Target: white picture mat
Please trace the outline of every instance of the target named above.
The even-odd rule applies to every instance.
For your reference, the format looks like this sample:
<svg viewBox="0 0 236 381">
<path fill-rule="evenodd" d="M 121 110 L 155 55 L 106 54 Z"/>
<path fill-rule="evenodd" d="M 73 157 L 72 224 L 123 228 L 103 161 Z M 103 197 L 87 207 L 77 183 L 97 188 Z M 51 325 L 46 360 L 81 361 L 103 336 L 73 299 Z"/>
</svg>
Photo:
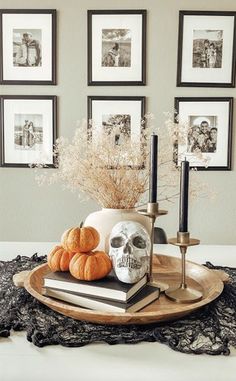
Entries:
<svg viewBox="0 0 236 381">
<path fill-rule="evenodd" d="M 179 102 L 179 123 L 183 123 L 186 125 L 189 121 L 189 116 L 199 116 L 208 115 L 217 116 L 217 126 L 213 126 L 217 128 L 217 147 L 216 152 L 212 153 L 202 153 L 202 158 L 209 158 L 208 166 L 227 166 L 228 150 L 229 126 L 229 102 L 216 102 L 212 101 L 206 102 L 187 102 Z M 187 152 L 187 138 L 186 140 L 186 144 L 178 146 L 178 166 L 182 160 L 186 159 L 190 161 L 190 166 L 195 166 L 204 167 L 205 165 L 202 161 L 195 158 L 193 153 Z"/>
<path fill-rule="evenodd" d="M 28 80 L 30 81 L 35 80 L 52 80 L 52 14 L 2 14 L 3 46 L 3 80 Z M 41 48 L 42 50 L 42 66 L 36 67 L 18 67 L 13 65 L 13 30 L 16 29 L 38 29 L 42 29 L 42 35 Z"/>
<path fill-rule="evenodd" d="M 41 100 L 37 99 L 33 100 L 23 99 L 4 99 L 4 142 L 5 164 L 9 164 L 13 163 L 20 164 L 25 164 L 43 162 L 47 164 L 53 164 L 53 100 Z M 43 142 L 41 151 L 25 150 L 15 150 L 14 137 L 15 114 L 43 114 Z"/>
<path fill-rule="evenodd" d="M 92 118 L 94 128 L 93 133 L 93 139 L 101 133 L 102 129 L 102 116 L 110 114 L 113 115 L 117 114 L 126 115 L 131 115 L 131 141 L 136 143 L 140 143 L 141 126 L 142 112 L 142 104 L 141 100 L 136 101 L 108 100 L 109 101 L 103 100 L 92 100 Z"/>
<path fill-rule="evenodd" d="M 184 15 L 183 34 L 182 64 L 181 82 L 194 82 L 231 83 L 232 69 L 233 40 L 234 36 L 234 16 L 196 16 Z M 197 68 L 192 67 L 193 53 L 193 30 L 223 30 L 223 39 L 222 62 L 222 68 Z"/>
<path fill-rule="evenodd" d="M 140 81 L 142 77 L 142 15 L 122 15 L 92 15 L 92 81 Z M 131 29 L 131 67 L 102 67 L 101 63 L 102 61 L 102 29 Z"/>
</svg>

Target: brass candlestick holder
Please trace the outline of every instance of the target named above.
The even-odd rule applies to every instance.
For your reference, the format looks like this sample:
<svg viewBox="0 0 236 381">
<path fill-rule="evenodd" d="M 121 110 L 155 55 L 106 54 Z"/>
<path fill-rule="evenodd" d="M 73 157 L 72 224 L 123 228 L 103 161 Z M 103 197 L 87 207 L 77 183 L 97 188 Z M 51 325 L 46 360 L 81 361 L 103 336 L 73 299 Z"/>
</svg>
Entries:
<svg viewBox="0 0 236 381">
<path fill-rule="evenodd" d="M 200 290 L 193 287 L 188 286 L 186 282 L 186 258 L 185 258 L 188 247 L 197 245 L 201 242 L 198 239 L 190 238 L 190 234 L 187 232 L 177 232 L 177 237 L 169 239 L 168 243 L 179 247 L 181 254 L 182 271 L 181 276 L 181 283 L 177 287 L 171 288 L 165 291 L 165 295 L 173 301 L 180 303 L 187 303 L 196 302 L 202 299 L 203 294 Z"/>
<path fill-rule="evenodd" d="M 151 245 L 150 260 L 148 278 L 149 282 L 155 283 L 153 282 L 152 269 L 153 255 L 154 235 L 154 227 L 157 216 L 158 217 L 162 215 L 166 215 L 168 212 L 165 210 L 161 210 L 159 209 L 159 205 L 158 203 L 154 203 L 148 202 L 147 207 L 146 209 L 139 209 L 138 211 L 139 213 L 148 217 L 151 219 Z"/>
</svg>

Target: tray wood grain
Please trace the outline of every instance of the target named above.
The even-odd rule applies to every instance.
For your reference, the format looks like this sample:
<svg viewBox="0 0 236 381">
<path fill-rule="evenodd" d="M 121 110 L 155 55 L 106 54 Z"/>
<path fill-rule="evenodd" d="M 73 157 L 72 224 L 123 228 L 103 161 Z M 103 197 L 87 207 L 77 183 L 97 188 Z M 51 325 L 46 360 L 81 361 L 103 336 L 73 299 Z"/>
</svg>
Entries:
<svg viewBox="0 0 236 381">
<path fill-rule="evenodd" d="M 24 286 L 28 292 L 42 303 L 46 305 L 50 308 L 62 314 L 78 320 L 85 320 L 91 322 L 105 324 L 147 324 L 155 322 L 162 322 L 176 319 L 188 314 L 197 309 L 209 303 L 218 297 L 222 292 L 224 285 L 221 277 L 215 271 L 207 269 L 206 267 L 187 261 L 186 263 L 187 283 L 199 289 L 203 288 L 203 298 L 199 302 L 188 304 L 181 304 L 173 302 L 162 294 L 159 299 L 150 304 L 140 311 L 135 313 L 111 313 L 91 310 L 71 305 L 61 301 L 52 298 L 46 297 L 42 295 L 43 277 L 50 271 L 47 264 L 40 265 L 29 273 L 24 282 Z M 166 283 L 171 287 L 180 281 L 181 262 L 179 258 L 162 255 L 154 255 L 153 260 L 153 268 L 154 280 Z"/>
</svg>

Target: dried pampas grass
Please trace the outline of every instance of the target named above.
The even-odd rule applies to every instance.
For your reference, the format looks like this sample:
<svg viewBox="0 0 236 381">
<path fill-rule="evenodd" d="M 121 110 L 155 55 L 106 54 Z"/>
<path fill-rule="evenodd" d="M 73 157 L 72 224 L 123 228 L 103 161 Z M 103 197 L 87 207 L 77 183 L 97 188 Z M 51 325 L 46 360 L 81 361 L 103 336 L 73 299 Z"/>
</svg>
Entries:
<svg viewBox="0 0 236 381">
<path fill-rule="evenodd" d="M 36 179 L 39 184 L 61 182 L 65 188 L 81 193 L 94 200 L 101 206 L 105 208 L 114 208 L 125 209 L 137 207 L 146 202 L 149 178 L 149 142 L 151 133 L 155 131 L 159 134 L 158 171 L 158 201 L 172 201 L 179 196 L 178 184 L 179 180 L 179 172 L 173 160 L 173 144 L 178 137 L 183 139 L 186 132 L 186 126 L 175 123 L 167 116 L 165 127 L 158 131 L 154 126 L 154 118 L 152 114 L 147 114 L 141 122 L 141 136 L 129 136 L 123 133 L 121 145 L 115 145 L 115 137 L 117 133 L 121 133 L 120 126 L 115 127 L 108 133 L 96 134 L 92 121 L 89 125 L 84 121 L 79 125 L 71 142 L 63 137 L 58 139 L 54 150 L 57 169 L 49 174 L 36 172 Z M 190 190 L 190 195 L 200 195 L 202 189 L 206 192 L 206 187 L 196 183 Z M 44 168 L 43 162 L 34 166 L 38 168 Z"/>
</svg>

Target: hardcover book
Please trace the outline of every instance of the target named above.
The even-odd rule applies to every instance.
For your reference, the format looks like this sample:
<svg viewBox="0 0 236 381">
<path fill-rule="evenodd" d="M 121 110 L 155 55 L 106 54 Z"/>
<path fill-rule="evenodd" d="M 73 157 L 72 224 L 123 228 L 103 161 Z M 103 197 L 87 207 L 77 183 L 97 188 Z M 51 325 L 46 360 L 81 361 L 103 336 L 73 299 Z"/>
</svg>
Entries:
<svg viewBox="0 0 236 381">
<path fill-rule="evenodd" d="M 147 274 L 140 280 L 134 284 L 127 284 L 119 281 L 115 275 L 113 271 L 106 277 L 102 279 L 94 281 L 83 281 L 75 279 L 69 272 L 51 272 L 44 277 L 44 287 L 49 288 L 57 289 L 74 292 L 81 294 L 85 294 L 94 297 L 109 299 L 118 301 L 125 302 L 129 301 L 140 289 L 146 285 L 147 281 Z"/>
<path fill-rule="evenodd" d="M 107 312 L 135 312 L 140 310 L 158 298 L 160 294 L 160 288 L 146 285 L 127 303 L 103 299 L 101 298 L 95 298 L 90 296 L 84 295 L 79 294 L 75 292 L 66 291 L 58 289 L 46 288 L 43 291 L 43 295 L 47 296 L 62 300 L 66 302 L 80 306 L 85 308 Z"/>
</svg>

